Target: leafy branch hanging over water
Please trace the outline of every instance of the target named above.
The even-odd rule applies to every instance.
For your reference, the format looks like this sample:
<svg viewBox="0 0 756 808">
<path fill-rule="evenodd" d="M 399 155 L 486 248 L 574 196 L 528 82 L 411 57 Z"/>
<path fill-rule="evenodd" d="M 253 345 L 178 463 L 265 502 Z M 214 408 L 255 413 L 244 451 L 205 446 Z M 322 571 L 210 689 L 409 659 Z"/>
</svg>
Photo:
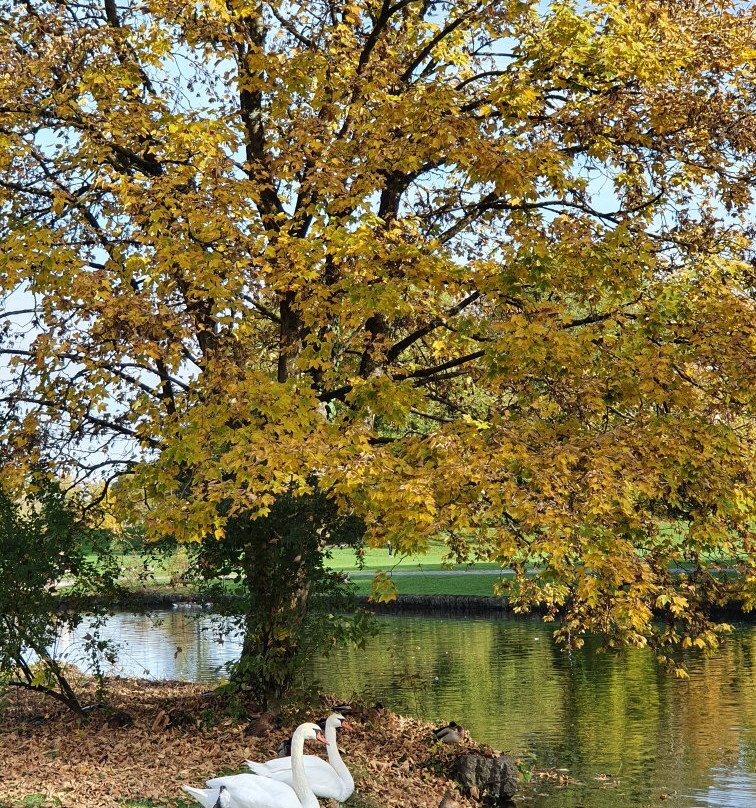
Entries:
<svg viewBox="0 0 756 808">
<path fill-rule="evenodd" d="M 76 4 L 15 2 L 0 35 L 0 331 L 0 439 L 8 450 L 5 473 L 22 480 L 30 463 L 44 458 L 78 475 L 126 476 L 119 498 L 123 519 L 144 518 L 150 538 L 169 534 L 185 542 L 235 542 L 236 521 L 268 516 L 278 497 L 309 496 L 313 474 L 342 513 L 358 515 L 376 547 L 390 540 L 399 554 L 423 550 L 433 536 L 445 535 L 456 557 L 482 555 L 517 570 L 508 594 L 521 605 L 564 611 L 566 639 L 599 630 L 618 643 L 716 644 L 710 605 L 732 596 L 750 609 L 756 601 L 754 389 L 754 286 L 751 224 L 754 182 L 754 8 L 747 3 L 704 0 L 381 2 L 204 2 L 82 0 Z"/>
</svg>

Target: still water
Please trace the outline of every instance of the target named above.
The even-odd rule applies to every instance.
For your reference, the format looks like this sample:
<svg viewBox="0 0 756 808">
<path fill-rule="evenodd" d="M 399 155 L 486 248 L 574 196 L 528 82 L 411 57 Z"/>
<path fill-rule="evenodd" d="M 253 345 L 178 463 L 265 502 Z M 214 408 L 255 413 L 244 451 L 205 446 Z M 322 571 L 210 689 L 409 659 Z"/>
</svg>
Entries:
<svg viewBox="0 0 756 808">
<path fill-rule="evenodd" d="M 326 659 L 314 659 L 308 675 L 342 699 L 359 696 L 429 720 L 455 720 L 467 727 L 473 738 L 517 755 L 534 755 L 538 767 L 563 768 L 576 783 L 561 787 L 541 781 L 532 784 L 520 802 L 535 808 L 645 808 L 662 804 L 679 808 L 756 808 L 756 625 L 739 626 L 715 659 L 688 658 L 689 680 L 676 680 L 659 670 L 651 652 L 636 650 L 617 655 L 594 654 L 590 648 L 568 654 L 553 645 L 549 627 L 535 619 L 485 618 L 377 617 L 380 632 L 363 651 L 343 650 Z M 214 639 L 210 618 L 176 610 L 155 615 L 121 614 L 112 619 L 107 632 L 123 645 L 117 671 L 127 675 L 213 682 L 222 676 L 222 665 L 235 658 L 240 645 L 233 639 L 220 646 Z"/>
</svg>

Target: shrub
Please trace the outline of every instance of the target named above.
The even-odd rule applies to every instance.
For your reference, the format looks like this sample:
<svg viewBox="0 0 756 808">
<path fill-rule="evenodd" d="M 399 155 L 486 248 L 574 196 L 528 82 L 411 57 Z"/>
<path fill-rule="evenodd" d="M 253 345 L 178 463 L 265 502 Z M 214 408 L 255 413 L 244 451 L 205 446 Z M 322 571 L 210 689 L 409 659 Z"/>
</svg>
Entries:
<svg viewBox="0 0 756 808">
<path fill-rule="evenodd" d="M 76 649 L 76 662 L 84 661 L 103 684 L 103 659 L 114 660 L 115 647 L 100 638 L 98 631 L 105 613 L 103 602 L 117 587 L 118 566 L 110 550 L 110 533 L 85 523 L 83 501 L 78 497 L 65 493 L 58 482 L 40 478 L 31 481 L 20 498 L 0 489 L 0 684 L 42 692 L 82 715 L 83 709 L 70 680 L 71 649 L 61 653 L 58 648 L 60 637 L 73 631 L 89 620 L 89 629 Z"/>
</svg>

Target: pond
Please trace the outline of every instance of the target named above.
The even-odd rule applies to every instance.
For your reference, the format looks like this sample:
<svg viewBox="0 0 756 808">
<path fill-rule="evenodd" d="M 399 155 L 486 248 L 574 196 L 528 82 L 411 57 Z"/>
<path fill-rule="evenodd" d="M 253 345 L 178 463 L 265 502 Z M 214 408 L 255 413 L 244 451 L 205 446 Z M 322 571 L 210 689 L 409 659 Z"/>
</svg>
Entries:
<svg viewBox="0 0 756 808">
<path fill-rule="evenodd" d="M 570 778 L 578 782 L 562 787 L 540 780 L 532 784 L 521 803 L 538 808 L 640 808 L 662 804 L 683 808 L 754 808 L 756 804 L 756 625 L 738 625 L 716 658 L 689 657 L 690 680 L 675 680 L 659 669 L 650 651 L 634 650 L 617 655 L 596 654 L 591 647 L 568 654 L 553 645 L 550 627 L 533 618 L 442 618 L 438 617 L 377 617 L 381 632 L 361 651 L 343 650 L 326 659 L 314 659 L 308 675 L 342 699 L 358 696 L 428 720 L 455 720 L 467 727 L 473 738 L 517 755 L 534 755 L 537 766 L 566 769 Z M 218 668 L 238 654 L 239 643 L 232 639 L 219 646 L 214 640 L 209 616 L 174 610 L 153 615 L 121 614 L 112 619 L 107 632 L 123 644 L 118 670 L 125 675 L 213 682 L 223 674 Z"/>
</svg>

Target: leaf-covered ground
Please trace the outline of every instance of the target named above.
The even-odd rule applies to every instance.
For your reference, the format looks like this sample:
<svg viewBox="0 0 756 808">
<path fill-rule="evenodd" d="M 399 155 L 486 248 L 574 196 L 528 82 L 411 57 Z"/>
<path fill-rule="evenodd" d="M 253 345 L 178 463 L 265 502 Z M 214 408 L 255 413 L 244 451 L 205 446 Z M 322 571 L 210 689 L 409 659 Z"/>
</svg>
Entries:
<svg viewBox="0 0 756 808">
<path fill-rule="evenodd" d="M 61 805 L 70 808 L 107 808 L 130 805 L 178 806 L 188 804 L 182 799 L 181 784 L 201 785 L 209 776 L 240 770 L 245 758 L 263 760 L 274 756 L 278 744 L 300 720 L 294 716 L 284 717 L 282 726 L 259 738 L 248 733 L 249 719 L 238 717 L 238 706 L 203 692 L 204 686 L 180 682 L 158 682 L 122 679 L 113 681 L 108 692 L 108 707 L 94 710 L 86 720 L 79 719 L 50 700 L 29 692 L 7 691 L 0 701 L 0 806 Z M 339 743 L 358 787 L 350 803 L 361 808 L 436 808 L 451 784 L 439 773 L 456 749 L 433 744 L 428 725 L 387 712 L 380 717 L 356 714 L 352 720 L 354 731 L 341 733 Z M 458 795 L 458 808 L 469 808 L 476 804 Z M 327 711 L 325 704 L 319 713 L 312 711 L 310 718 L 321 718 Z"/>
</svg>

